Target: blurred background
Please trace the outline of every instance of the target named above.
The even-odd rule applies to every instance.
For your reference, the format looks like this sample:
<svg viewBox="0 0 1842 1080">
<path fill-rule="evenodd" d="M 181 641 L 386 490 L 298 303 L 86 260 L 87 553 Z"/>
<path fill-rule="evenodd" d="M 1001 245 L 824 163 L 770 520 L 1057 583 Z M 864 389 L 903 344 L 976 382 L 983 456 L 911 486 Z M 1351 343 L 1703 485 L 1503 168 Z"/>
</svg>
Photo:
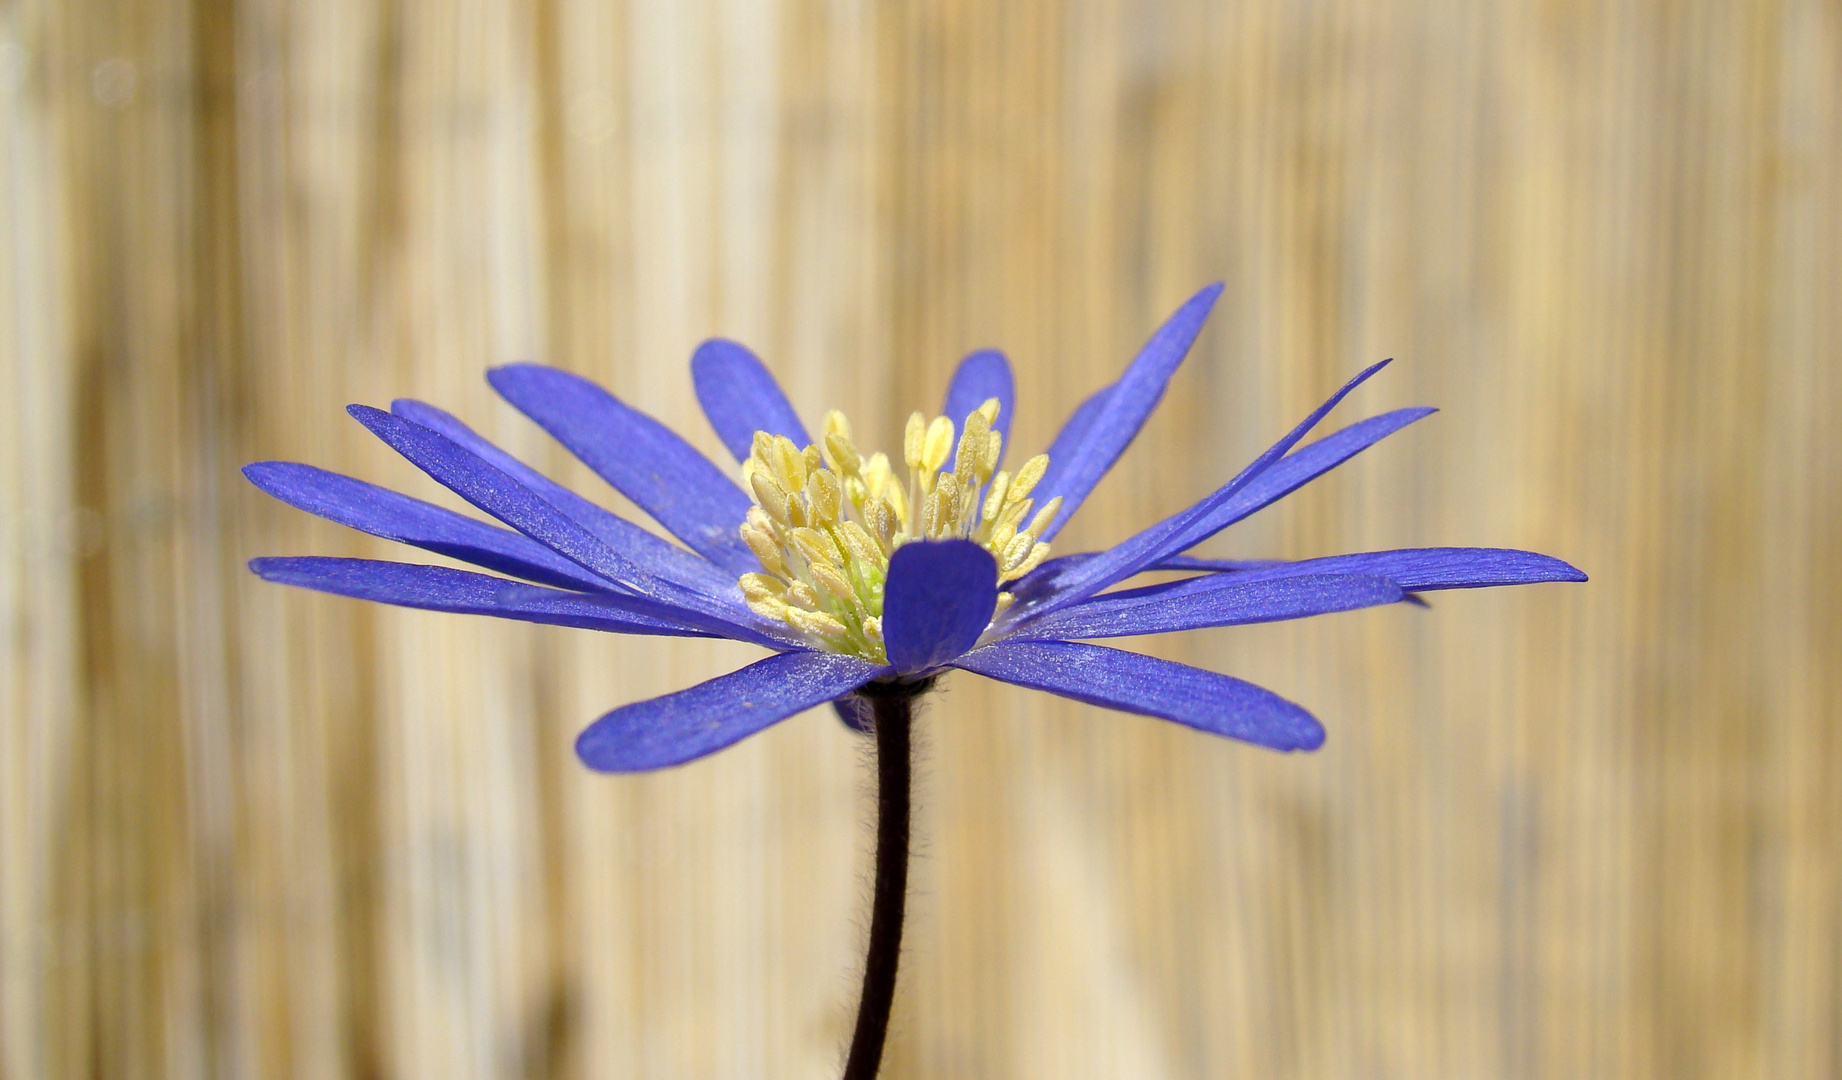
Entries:
<svg viewBox="0 0 1842 1080">
<path fill-rule="evenodd" d="M 1821 1078 L 1842 1074 L 1842 284 L 1842 8 L 1823 0 L 1568 3 L 1507 0 L 1014 0 L 470 0 L 8 0 L 0 5 L 0 711 L 0 1077 L 830 1077 L 848 1033 L 866 914 L 869 804 L 860 740 L 817 711 L 692 766 L 644 777 L 591 776 L 572 759 L 573 734 L 608 708 L 737 667 L 753 653 L 374 607 L 259 583 L 243 565 L 262 553 L 427 558 L 311 519 L 257 494 L 236 472 L 252 459 L 300 459 L 458 506 L 342 414 L 346 403 L 426 398 L 596 497 L 619 501 L 487 390 L 486 367 L 531 358 L 585 373 L 719 453 L 690 391 L 688 354 L 713 333 L 754 345 L 808 417 L 843 406 L 868 444 L 891 446 L 909 409 L 936 409 L 953 364 L 973 347 L 1006 348 L 1019 374 L 1018 448 L 1037 448 L 1194 288 L 1220 278 L 1228 292 L 1158 415 L 1067 534 L 1064 550 L 1109 543 L 1213 488 L 1364 364 L 1399 358 L 1332 421 L 1420 403 L 1445 409 L 1210 544 L 1210 554 L 1293 557 L 1417 544 L 1531 547 L 1576 562 L 1591 584 L 1434 595 L 1431 611 L 1401 607 L 1131 644 L 1260 682 L 1314 710 L 1331 732 L 1322 752 L 1288 757 L 957 675 L 926 713 L 917 880 L 888 1077 Z"/>
</svg>

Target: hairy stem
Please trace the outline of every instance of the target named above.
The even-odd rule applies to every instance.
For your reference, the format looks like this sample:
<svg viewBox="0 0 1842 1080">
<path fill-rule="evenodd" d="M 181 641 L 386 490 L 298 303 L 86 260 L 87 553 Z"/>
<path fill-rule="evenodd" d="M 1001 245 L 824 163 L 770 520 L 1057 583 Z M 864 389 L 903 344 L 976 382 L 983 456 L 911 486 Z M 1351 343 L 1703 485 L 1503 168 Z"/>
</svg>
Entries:
<svg viewBox="0 0 1842 1080">
<path fill-rule="evenodd" d="M 856 1025 L 843 1076 L 844 1080 L 873 1080 L 879 1070 L 896 983 L 905 907 L 910 836 L 912 761 L 911 741 L 912 704 L 920 688 L 902 687 L 864 694 L 873 703 L 878 781 L 878 807 L 876 864 L 871 927 Z"/>
</svg>

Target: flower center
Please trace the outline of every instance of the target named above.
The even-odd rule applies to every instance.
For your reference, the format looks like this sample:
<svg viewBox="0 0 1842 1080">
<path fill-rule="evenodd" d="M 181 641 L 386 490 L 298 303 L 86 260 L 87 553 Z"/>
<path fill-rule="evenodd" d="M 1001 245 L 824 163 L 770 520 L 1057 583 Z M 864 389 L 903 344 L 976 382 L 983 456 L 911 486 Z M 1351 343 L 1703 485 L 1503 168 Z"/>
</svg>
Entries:
<svg viewBox="0 0 1842 1080">
<path fill-rule="evenodd" d="M 851 439 L 849 421 L 836 409 L 826 415 L 820 444 L 799 449 L 789 438 L 756 431 L 751 455 L 742 465 L 743 485 L 755 502 L 739 532 L 761 563 L 762 572 L 742 575 L 738 583 L 751 609 L 766 617 L 781 620 L 822 649 L 885 662 L 882 625 L 884 591 L 890 555 L 898 547 L 913 540 L 967 538 L 984 546 L 997 561 L 999 585 L 1025 575 L 1048 558 L 1049 545 L 1037 540 L 1061 506 L 1058 496 L 1033 515 L 1030 493 L 1046 472 L 1048 456 L 1038 454 L 1013 474 L 995 471 L 1003 441 L 993 427 L 1000 404 L 994 397 L 967 416 L 955 451 L 955 424 L 946 417 L 909 416 L 904 437 L 906 484 L 896 478 L 888 458 L 881 451 L 864 458 Z M 1014 602 L 1012 593 L 1000 591 L 993 617 Z M 942 471 L 951 456 L 952 471 Z"/>
</svg>

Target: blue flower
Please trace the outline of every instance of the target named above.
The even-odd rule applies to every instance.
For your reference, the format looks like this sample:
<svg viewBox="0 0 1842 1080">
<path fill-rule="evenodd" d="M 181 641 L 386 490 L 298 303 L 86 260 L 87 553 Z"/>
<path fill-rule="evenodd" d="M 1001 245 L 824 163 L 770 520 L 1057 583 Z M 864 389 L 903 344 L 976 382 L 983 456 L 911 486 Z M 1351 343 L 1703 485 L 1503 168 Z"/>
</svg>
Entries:
<svg viewBox="0 0 1842 1080">
<path fill-rule="evenodd" d="M 1434 410 L 1396 409 L 1299 446 L 1332 408 L 1387 362 L 1361 372 L 1271 448 L 1205 499 L 1104 551 L 1052 556 L 1050 543 L 1139 431 L 1195 339 L 1221 286 L 1194 295 L 1152 337 L 1124 373 L 1077 408 L 1047 451 L 1008 473 L 1000 469 L 1013 413 L 1013 379 L 1002 354 L 978 352 L 959 365 L 940 418 L 911 417 L 903 444 L 904 479 L 885 455 L 860 453 L 841 414 L 829 414 L 815 443 L 764 365 L 740 344 L 715 339 L 698 348 L 691 365 L 697 396 L 719 437 L 742 464 L 741 484 L 673 432 L 585 380 L 556 369 L 520 363 L 490 372 L 492 386 L 679 540 L 681 547 L 544 478 L 435 406 L 409 400 L 348 411 L 388 445 L 507 529 L 308 465 L 265 461 L 243 470 L 260 489 L 312 514 L 494 572 L 346 558 L 256 558 L 250 567 L 265 579 L 383 603 L 625 633 L 738 639 L 770 650 L 768 658 L 685 690 L 618 708 L 588 726 L 576 743 L 582 761 L 600 771 L 646 770 L 690 761 L 826 701 L 861 730 L 870 711 L 857 692 L 883 683 L 920 684 L 951 668 L 1282 750 L 1316 749 L 1325 734 L 1302 707 L 1234 677 L 1090 643 L 1094 639 L 1280 620 L 1412 600 L 1422 591 L 1586 579 L 1570 565 L 1542 554 L 1502 549 L 1436 548 L 1359 553 L 1293 562 L 1218 562 L 1183 553 Z M 1124 588 L 1136 574 L 1188 570 L 1177 580 Z"/>
</svg>

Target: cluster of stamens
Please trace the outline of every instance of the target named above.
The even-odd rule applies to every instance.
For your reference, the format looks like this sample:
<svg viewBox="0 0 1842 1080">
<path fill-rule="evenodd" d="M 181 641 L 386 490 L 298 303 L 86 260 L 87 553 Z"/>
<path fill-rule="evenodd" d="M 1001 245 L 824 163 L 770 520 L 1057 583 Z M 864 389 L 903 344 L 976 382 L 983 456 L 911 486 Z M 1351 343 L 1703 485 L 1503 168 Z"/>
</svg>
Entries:
<svg viewBox="0 0 1842 1080">
<path fill-rule="evenodd" d="M 1002 448 L 1002 435 L 992 428 L 1000 405 L 994 397 L 967 416 L 955 451 L 955 424 L 946 417 L 910 416 L 904 434 L 905 483 L 896 478 L 889 459 L 881 451 L 864 458 L 852 441 L 849 422 L 836 409 L 826 416 L 819 445 L 799 448 L 789 438 L 756 431 L 750 456 L 742 465 L 743 485 L 755 503 L 741 528 L 742 537 L 760 561 L 762 572 L 743 575 L 738 583 L 749 606 L 763 616 L 784 622 L 821 648 L 884 662 L 883 598 L 890 556 L 897 547 L 912 540 L 966 538 L 983 545 L 997 561 L 999 586 L 1028 574 L 1049 556 L 1049 545 L 1038 540 L 1061 506 L 1058 496 L 1033 515 L 1030 493 L 1046 472 L 1047 455 L 1033 457 L 1014 474 L 995 471 Z M 1014 601 L 1011 592 L 999 591 L 994 618 Z M 952 456 L 952 472 L 941 471 Z"/>
</svg>

